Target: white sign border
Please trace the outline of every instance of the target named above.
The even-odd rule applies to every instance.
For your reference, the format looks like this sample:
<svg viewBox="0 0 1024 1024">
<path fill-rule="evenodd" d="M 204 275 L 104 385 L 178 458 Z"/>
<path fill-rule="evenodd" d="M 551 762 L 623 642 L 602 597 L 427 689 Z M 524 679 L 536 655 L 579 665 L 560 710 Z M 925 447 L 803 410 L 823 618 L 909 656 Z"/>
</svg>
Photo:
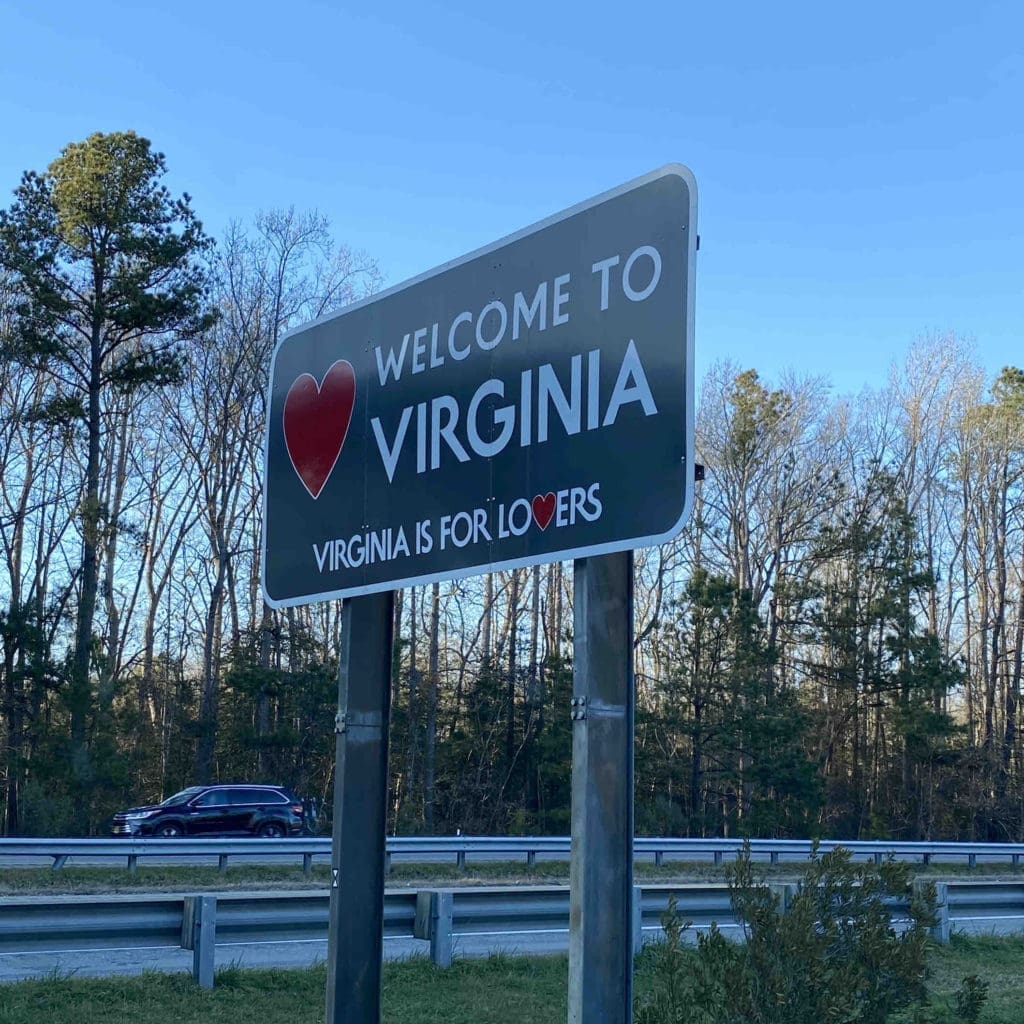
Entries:
<svg viewBox="0 0 1024 1024">
<path fill-rule="evenodd" d="M 694 378 L 695 288 L 697 240 L 697 186 L 693 173 L 682 163 L 669 163 L 655 170 L 577 204 L 471 252 L 366 298 L 289 330 L 280 337 L 272 353 L 267 391 L 267 421 L 264 437 L 263 523 L 261 529 L 260 586 L 264 601 L 274 610 L 407 588 L 436 582 L 453 581 L 492 572 L 607 554 L 665 543 L 675 538 L 690 517 L 694 498 L 693 462 L 694 458 Z M 669 175 L 682 178 L 688 187 L 689 203 L 686 244 L 687 254 L 686 324 L 684 339 L 686 366 L 684 383 L 685 429 L 685 452 L 692 462 L 685 476 L 683 510 L 677 522 L 664 533 L 496 562 L 487 562 L 464 568 L 279 600 L 271 597 L 266 586 L 267 526 L 267 502 L 266 471 L 269 455 L 274 374 L 278 352 L 288 339 L 313 327 L 337 319 L 490 253 L 580 213 Z"/>
</svg>

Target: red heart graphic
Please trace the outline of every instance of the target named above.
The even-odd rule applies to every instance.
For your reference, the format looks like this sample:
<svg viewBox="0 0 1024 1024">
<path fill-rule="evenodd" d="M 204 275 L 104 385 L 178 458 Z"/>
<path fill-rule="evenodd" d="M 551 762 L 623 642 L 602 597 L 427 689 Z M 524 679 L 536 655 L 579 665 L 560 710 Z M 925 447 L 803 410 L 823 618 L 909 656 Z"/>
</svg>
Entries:
<svg viewBox="0 0 1024 1024">
<path fill-rule="evenodd" d="M 343 448 L 353 412 L 356 387 L 354 369 L 348 361 L 338 360 L 328 369 L 320 383 L 310 373 L 303 373 L 292 383 L 284 402 L 283 425 L 286 447 L 294 469 L 310 495 L 316 499 L 327 481 Z"/>
<path fill-rule="evenodd" d="M 531 504 L 533 516 L 537 524 L 542 530 L 546 529 L 550 522 L 554 513 L 556 504 L 556 497 L 553 492 L 549 492 L 545 495 L 538 495 L 533 498 Z"/>
</svg>

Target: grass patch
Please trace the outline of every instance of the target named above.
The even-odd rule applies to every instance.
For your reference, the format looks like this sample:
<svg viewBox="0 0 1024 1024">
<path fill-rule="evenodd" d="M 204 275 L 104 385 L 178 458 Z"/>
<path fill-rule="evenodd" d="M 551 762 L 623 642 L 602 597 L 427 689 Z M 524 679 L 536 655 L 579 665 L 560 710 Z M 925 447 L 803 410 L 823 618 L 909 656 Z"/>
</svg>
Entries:
<svg viewBox="0 0 1024 1024">
<path fill-rule="evenodd" d="M 327 863 L 314 865 L 313 874 L 307 877 L 298 865 L 243 864 L 221 873 L 216 866 L 171 865 L 167 866 L 139 866 L 136 873 L 131 875 L 126 868 L 69 865 L 57 871 L 48 868 L 0 868 L 0 895 L 127 893 L 145 891 L 175 892 L 179 891 L 224 890 L 234 888 L 256 889 L 267 888 L 322 888 L 330 884 L 330 867 Z"/>
<path fill-rule="evenodd" d="M 1020 1024 L 1024 1019 L 1024 938 L 967 938 L 955 935 L 950 945 L 935 949 L 929 959 L 932 975 L 929 987 L 939 996 L 950 1002 L 964 975 L 976 974 L 989 984 L 988 998 L 980 1018 L 981 1024 Z"/>
<path fill-rule="evenodd" d="M 231 967 L 218 972 L 213 992 L 199 990 L 186 975 L 146 974 L 129 978 L 89 979 L 53 976 L 44 979 L 0 986 L 0 1020 L 5 1024 L 104 1024 L 123 1018 L 137 1024 L 236 1024 L 258 1013 L 260 1024 L 323 1024 L 326 969 L 322 966 L 305 970 L 244 970 Z M 567 1016 L 566 995 L 567 964 L 566 957 L 514 957 L 500 954 L 484 959 L 457 959 L 451 969 L 441 970 L 422 958 L 384 964 L 383 1021 L 396 1024 L 563 1024 Z M 1019 1024 L 1024 1018 L 1024 939 L 956 939 L 947 947 L 934 949 L 929 957 L 937 1006 L 951 997 L 966 974 L 977 974 L 990 984 L 989 996 L 979 1024 Z M 645 992 L 647 980 L 646 956 L 638 958 L 636 985 L 638 992 Z"/>
<path fill-rule="evenodd" d="M 25 868 L 0 868 L 0 895 L 127 893 L 142 891 L 180 892 L 276 889 L 321 889 L 330 884 L 330 866 L 326 862 L 314 864 L 311 876 L 306 876 L 299 865 L 237 863 L 221 873 L 216 866 L 174 865 L 148 866 L 141 862 L 134 876 L 125 867 L 77 866 L 73 862 L 57 872 L 47 867 Z M 426 887 L 440 885 L 506 884 L 567 885 L 569 881 L 569 861 L 538 861 L 532 868 L 521 861 L 470 862 L 465 870 L 453 864 L 395 863 L 387 880 L 388 887 Z M 659 866 L 645 862 L 634 865 L 636 882 L 725 882 L 725 867 L 703 862 L 671 861 Z M 1007 865 L 987 864 L 970 870 L 963 864 L 912 865 L 913 876 L 949 879 L 957 877 L 1018 880 L 1022 876 Z M 802 861 L 773 865 L 757 862 L 758 871 L 770 880 L 794 879 L 803 868 Z"/>
<path fill-rule="evenodd" d="M 141 863 L 134 874 L 121 867 L 68 865 L 56 871 L 46 867 L 28 868 L 0 868 L 0 895 L 131 893 L 143 891 L 179 892 L 276 889 L 322 889 L 330 885 L 330 864 L 314 863 L 311 875 L 305 875 L 300 865 L 244 864 L 230 865 L 223 873 L 215 866 L 175 865 L 146 866 Z M 393 888 L 467 884 L 568 884 L 568 862 L 542 862 L 531 868 L 516 862 L 486 862 L 463 870 L 452 864 L 397 864 L 385 883 Z"/>
<path fill-rule="evenodd" d="M 104 1024 L 121 1018 L 136 1024 L 236 1024 L 258 1015 L 261 1024 L 323 1024 L 326 972 L 323 966 L 305 970 L 253 971 L 230 968 L 218 972 L 213 992 L 198 990 L 187 976 L 149 974 L 123 979 L 50 978 L 0 987 L 0 1019 L 6 1024 Z M 384 964 L 383 1019 L 390 1024 L 484 1024 L 565 1022 L 567 962 L 564 957 L 520 958 L 499 955 L 481 960 L 457 960 L 451 969 L 442 971 L 423 959 Z"/>
</svg>

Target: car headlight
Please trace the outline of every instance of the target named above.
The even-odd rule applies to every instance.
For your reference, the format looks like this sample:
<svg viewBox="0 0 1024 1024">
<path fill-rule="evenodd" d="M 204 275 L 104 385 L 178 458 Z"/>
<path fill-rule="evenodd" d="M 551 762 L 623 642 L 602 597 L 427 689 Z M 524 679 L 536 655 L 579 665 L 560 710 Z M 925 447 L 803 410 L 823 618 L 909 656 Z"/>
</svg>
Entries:
<svg viewBox="0 0 1024 1024">
<path fill-rule="evenodd" d="M 125 815 L 125 819 L 128 821 L 137 821 L 145 819 L 157 813 L 156 811 L 146 811 L 144 812 L 133 813 Z"/>
</svg>

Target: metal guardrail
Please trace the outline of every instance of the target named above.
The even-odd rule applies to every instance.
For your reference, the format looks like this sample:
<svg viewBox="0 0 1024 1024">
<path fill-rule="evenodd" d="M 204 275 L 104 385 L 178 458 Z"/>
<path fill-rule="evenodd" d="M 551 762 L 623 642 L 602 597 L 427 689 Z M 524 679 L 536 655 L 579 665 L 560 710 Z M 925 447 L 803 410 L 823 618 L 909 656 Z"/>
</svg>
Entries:
<svg viewBox="0 0 1024 1024">
<path fill-rule="evenodd" d="M 193 951 L 193 976 L 203 987 L 212 987 L 216 943 L 279 942 L 327 939 L 329 895 L 324 891 L 176 895 L 84 896 L 3 898 L 0 902 L 0 954 L 18 952 L 61 952 L 111 949 L 184 948 Z M 569 933 L 569 889 L 565 887 L 465 887 L 413 891 L 388 890 L 385 895 L 385 937 L 419 938 L 428 942 L 432 959 L 441 966 L 449 965 L 460 937 L 491 934 L 507 940 L 539 933 Z M 1024 883 L 950 881 L 937 883 L 940 917 L 932 935 L 945 943 L 953 930 L 977 934 L 1024 931 Z M 714 923 L 727 934 L 742 927 L 732 911 L 727 886 L 720 884 L 648 885 L 634 887 L 632 939 L 634 949 L 661 930 L 661 917 L 674 894 L 679 915 L 699 931 Z M 907 905 L 895 900 L 889 908 L 895 928 L 906 918 Z M 796 886 L 785 882 L 775 887 L 784 907 Z"/>
<path fill-rule="evenodd" d="M 301 856 L 305 872 L 310 873 L 315 856 L 329 860 L 332 840 L 328 837 L 296 837 L 281 839 L 232 839 L 154 838 L 74 839 L 0 838 L 0 857 L 50 857 L 56 869 L 75 857 L 125 859 L 129 870 L 134 871 L 140 858 L 155 857 L 167 859 L 216 857 L 221 870 L 226 870 L 231 857 L 270 858 Z M 388 837 L 387 844 L 388 867 L 396 857 L 409 862 L 436 857 L 450 858 L 462 868 L 472 859 L 503 857 L 522 860 L 531 865 L 541 858 L 566 859 L 570 853 L 569 837 L 456 837 Z M 887 857 L 922 863 L 941 862 L 965 863 L 974 868 L 980 861 L 1006 863 L 1018 868 L 1024 855 L 1024 843 L 978 843 L 822 840 L 818 845 L 821 852 L 841 846 L 851 851 L 855 859 L 871 859 L 879 863 Z M 710 857 L 716 865 L 735 857 L 745 846 L 742 839 L 637 837 L 634 843 L 634 857 L 659 864 Z M 808 860 L 813 844 L 807 840 L 751 839 L 752 857 L 775 864 Z"/>
<path fill-rule="evenodd" d="M 0 898 L 0 953 L 63 953 L 81 951 L 183 948 L 193 951 L 193 977 L 205 987 L 213 987 L 214 948 L 217 943 L 292 942 L 327 938 L 330 894 L 320 891 L 286 892 L 118 895 Z M 385 893 L 384 937 L 413 937 L 417 893 L 410 891 L 389 891 Z"/>
<path fill-rule="evenodd" d="M 415 937 L 429 941 L 431 960 L 440 966 L 450 966 L 456 941 L 463 936 L 495 935 L 506 939 L 538 933 L 569 933 L 570 890 L 563 886 L 517 887 L 466 887 L 422 890 L 417 893 Z M 666 885 L 634 886 L 631 927 L 633 952 L 639 952 L 646 934 L 662 933 L 662 918 L 672 896 L 676 897 L 678 914 L 696 930 L 706 930 L 714 922 L 725 934 L 742 928 L 732 909 L 728 887 L 723 884 Z"/>
<path fill-rule="evenodd" d="M 0 838 L 0 856 L 16 858 L 51 857 L 54 869 L 60 869 L 72 858 L 104 858 L 126 860 L 128 869 L 134 873 L 140 858 L 187 859 L 216 857 L 221 871 L 226 870 L 232 856 L 271 858 L 286 856 L 292 858 L 302 856 L 304 871 L 310 873 L 314 856 L 331 857 L 331 841 L 330 837 L 299 837 L 283 839 L 205 839 L 183 838 L 168 839 L 156 838 L 122 839 Z"/>
<path fill-rule="evenodd" d="M 0 897 L 0 954 L 28 952 L 62 952 L 82 950 L 179 946 L 185 895 L 139 894 L 127 895 L 16 897 Z"/>
</svg>

